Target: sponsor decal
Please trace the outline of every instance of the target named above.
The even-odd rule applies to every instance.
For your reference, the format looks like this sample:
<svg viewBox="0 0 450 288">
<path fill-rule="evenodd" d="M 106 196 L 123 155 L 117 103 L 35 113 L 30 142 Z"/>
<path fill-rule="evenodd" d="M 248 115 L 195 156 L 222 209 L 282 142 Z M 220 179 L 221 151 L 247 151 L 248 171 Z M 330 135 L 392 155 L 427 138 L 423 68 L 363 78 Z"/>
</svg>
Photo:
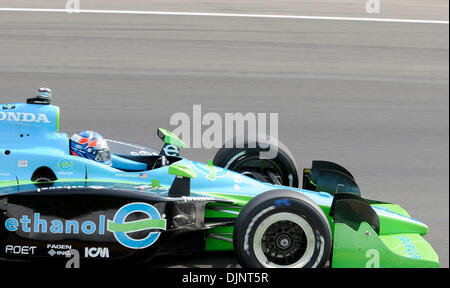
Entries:
<svg viewBox="0 0 450 288">
<path fill-rule="evenodd" d="M 86 247 L 85 250 L 85 258 L 109 258 L 109 250 L 108 248 L 96 247 L 90 247 L 92 248 Z"/>
<path fill-rule="evenodd" d="M 40 233 L 63 234 L 83 234 L 88 235 L 96 233 L 102 236 L 105 232 L 105 215 L 100 215 L 96 222 L 92 221 L 85 221 L 81 223 L 76 220 L 49 220 L 41 218 L 41 213 L 34 213 L 32 219 L 27 215 L 22 215 L 20 219 L 10 218 L 5 221 L 5 226 L 8 231 L 14 232 L 20 229 L 26 233 Z"/>
<path fill-rule="evenodd" d="M 24 113 L 26 112 L 6 112 L 0 111 L 0 121 L 19 122 L 24 122 L 47 123 L 51 123 L 48 118 L 46 114 Z"/>
<path fill-rule="evenodd" d="M 168 191 L 168 188 L 164 187 L 162 187 L 158 180 L 152 179 L 152 181 L 150 185 L 144 184 L 146 185 L 142 185 L 136 186 L 133 188 L 143 191 L 159 191 L 163 192 Z"/>
<path fill-rule="evenodd" d="M 6 104 L 4 105 L 3 106 L 3 110 L 10 110 L 15 109 L 16 106 L 12 104 Z"/>
<path fill-rule="evenodd" d="M 124 246 L 133 249 L 141 249 L 149 247 L 157 241 L 161 233 L 159 232 L 152 232 L 146 237 L 142 239 L 134 239 L 126 233 L 131 233 L 146 230 L 166 230 L 166 220 L 161 218 L 161 216 L 158 210 L 150 204 L 137 202 L 138 203 L 132 203 L 124 206 L 116 212 L 113 221 L 108 220 L 108 231 L 113 232 L 117 241 Z M 126 218 L 133 213 L 143 213 L 147 215 L 148 219 L 126 222 Z"/>
<path fill-rule="evenodd" d="M 149 176 L 148 173 L 133 173 L 127 172 L 129 173 L 116 173 L 115 176 L 118 177 L 135 178 L 148 179 Z"/>
<path fill-rule="evenodd" d="M 64 189 L 68 190 L 73 189 L 102 189 L 106 187 L 100 186 L 58 186 L 56 187 L 45 187 L 39 188 L 38 187 L 37 192 L 39 192 L 47 190 L 60 190 Z"/>
<path fill-rule="evenodd" d="M 138 173 L 116 173 L 115 176 L 118 177 L 134 178 L 139 178 L 140 176 L 140 174 Z"/>
<path fill-rule="evenodd" d="M 66 256 L 66 257 L 70 255 L 70 252 L 68 252 L 72 249 L 72 245 L 56 244 L 47 244 L 47 249 L 51 249 L 46 252 L 51 256 Z"/>
<path fill-rule="evenodd" d="M 204 202 L 213 201 L 216 199 L 212 197 L 192 197 L 182 196 L 182 198 L 184 201 L 185 202 Z"/>
<path fill-rule="evenodd" d="M 19 246 L 7 245 L 5 248 L 5 252 L 6 254 L 25 255 L 34 255 L 35 251 L 37 247 L 35 246 Z"/>
<path fill-rule="evenodd" d="M 163 149 L 165 155 L 168 156 L 178 156 L 179 154 L 179 148 L 173 145 L 166 145 Z"/>
<path fill-rule="evenodd" d="M 408 236 L 395 236 L 392 238 L 398 238 L 400 241 L 404 249 L 402 252 L 403 253 L 411 258 L 414 258 L 419 259 L 423 257 L 420 254 L 420 253 L 411 240 Z"/>
<path fill-rule="evenodd" d="M 7 230 L 11 232 L 21 231 L 27 233 L 40 233 L 61 234 L 76 235 L 80 234 L 89 235 L 103 235 L 108 232 L 112 233 L 120 244 L 131 249 L 141 249 L 146 248 L 154 244 L 160 236 L 162 230 L 166 230 L 166 221 L 155 207 L 147 203 L 135 202 L 126 205 L 117 210 L 112 220 L 107 220 L 105 215 L 98 215 L 98 218 L 92 219 L 86 221 L 49 219 L 43 218 L 40 213 L 34 213 L 32 217 L 23 214 L 20 218 L 10 218 L 6 219 L 4 225 Z M 127 234 L 145 230 L 151 230 L 147 236 L 141 239 L 135 239 Z M 127 221 L 127 217 L 135 213 L 146 215 L 144 219 L 133 221 Z M 59 247 L 48 246 L 49 254 L 57 255 Z M 70 247 L 63 247 L 63 251 L 68 251 Z M 101 255 L 107 255 L 103 249 Z M 94 253 L 94 249 L 90 252 Z"/>
<path fill-rule="evenodd" d="M 136 156 L 147 156 L 158 155 L 158 153 L 154 152 L 147 151 L 143 150 L 137 152 L 135 151 L 130 152 L 131 155 Z"/>
<path fill-rule="evenodd" d="M 71 160 L 67 159 L 64 159 L 60 161 L 58 165 L 59 168 L 65 171 L 69 171 L 71 170 L 73 166 L 73 162 Z"/>
<path fill-rule="evenodd" d="M 28 166 L 28 161 L 26 160 L 19 160 L 18 163 L 18 168 L 27 168 Z"/>
<path fill-rule="evenodd" d="M 75 173 L 73 172 L 69 172 L 59 171 L 58 170 L 57 175 L 72 175 Z"/>
<path fill-rule="evenodd" d="M 290 199 L 284 198 L 283 198 L 281 199 L 275 200 L 275 206 L 278 207 L 287 206 L 287 207 L 291 206 L 291 204 L 289 200 Z"/>
</svg>

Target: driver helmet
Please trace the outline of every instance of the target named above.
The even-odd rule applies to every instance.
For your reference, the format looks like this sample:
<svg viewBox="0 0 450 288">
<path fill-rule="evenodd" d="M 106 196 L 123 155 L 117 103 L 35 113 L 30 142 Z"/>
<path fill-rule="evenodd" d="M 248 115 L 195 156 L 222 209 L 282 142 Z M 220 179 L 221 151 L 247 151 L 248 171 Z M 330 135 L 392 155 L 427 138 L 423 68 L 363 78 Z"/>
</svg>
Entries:
<svg viewBox="0 0 450 288">
<path fill-rule="evenodd" d="M 106 140 L 98 133 L 93 131 L 82 131 L 74 134 L 70 139 L 70 152 L 72 155 L 82 157 L 110 166 L 112 165 L 111 154 L 110 149 L 108 145 Z"/>
</svg>

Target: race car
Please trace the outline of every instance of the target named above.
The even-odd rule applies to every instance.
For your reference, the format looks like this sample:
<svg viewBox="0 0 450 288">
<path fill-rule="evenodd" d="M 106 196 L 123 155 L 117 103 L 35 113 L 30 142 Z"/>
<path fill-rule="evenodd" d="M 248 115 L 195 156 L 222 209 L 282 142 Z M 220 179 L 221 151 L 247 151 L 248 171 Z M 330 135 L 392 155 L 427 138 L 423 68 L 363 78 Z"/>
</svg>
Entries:
<svg viewBox="0 0 450 288">
<path fill-rule="evenodd" d="M 26 103 L 2 104 L 0 111 L 0 259 L 6 261 L 63 260 L 78 255 L 80 261 L 145 262 L 158 255 L 202 251 L 234 251 L 243 267 L 260 268 L 373 267 L 439 267 L 438 255 L 422 236 L 428 233 L 428 226 L 414 219 L 399 205 L 363 198 L 352 174 L 340 165 L 327 161 L 315 161 L 299 175 L 294 158 L 285 146 L 269 138 L 235 139 L 233 149 L 226 145 L 207 163 L 192 161 L 180 156 L 180 150 L 187 147 L 182 140 L 168 130 L 158 128 L 157 135 L 164 143 L 161 150 L 142 145 L 115 140 L 106 140 L 111 153 L 108 164 L 71 153 L 71 142 L 67 134 L 59 132 L 59 108 L 51 104 L 51 90 L 41 88 L 38 97 L 27 99 Z M 267 159 L 260 153 L 276 146 L 278 152 L 275 157 Z"/>
</svg>

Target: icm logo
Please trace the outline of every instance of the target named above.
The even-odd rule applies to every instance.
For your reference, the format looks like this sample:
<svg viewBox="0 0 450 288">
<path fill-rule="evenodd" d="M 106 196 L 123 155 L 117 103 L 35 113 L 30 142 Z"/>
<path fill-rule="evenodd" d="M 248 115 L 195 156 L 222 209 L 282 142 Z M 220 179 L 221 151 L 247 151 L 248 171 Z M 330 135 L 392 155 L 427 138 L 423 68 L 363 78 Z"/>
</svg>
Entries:
<svg viewBox="0 0 450 288">
<path fill-rule="evenodd" d="M 21 112 L 6 112 L 0 111 L 0 121 L 24 122 L 50 123 L 48 117 L 44 114 L 25 113 Z"/>
<path fill-rule="evenodd" d="M 109 258 L 109 250 L 108 248 L 94 247 L 90 248 L 86 247 L 85 250 L 85 258 Z"/>
<path fill-rule="evenodd" d="M 145 237 L 141 239 L 134 239 L 127 234 L 147 230 L 166 230 L 166 220 L 162 218 L 158 210 L 152 205 L 145 203 L 136 202 L 124 206 L 116 212 L 113 221 L 109 220 L 108 219 L 107 230 L 113 233 L 117 241 L 124 246 L 133 249 L 141 249 L 146 248 L 154 244 L 160 236 L 161 232 L 151 232 Z M 145 214 L 149 218 L 141 220 L 127 222 L 127 218 L 131 215 L 136 213 Z"/>
</svg>

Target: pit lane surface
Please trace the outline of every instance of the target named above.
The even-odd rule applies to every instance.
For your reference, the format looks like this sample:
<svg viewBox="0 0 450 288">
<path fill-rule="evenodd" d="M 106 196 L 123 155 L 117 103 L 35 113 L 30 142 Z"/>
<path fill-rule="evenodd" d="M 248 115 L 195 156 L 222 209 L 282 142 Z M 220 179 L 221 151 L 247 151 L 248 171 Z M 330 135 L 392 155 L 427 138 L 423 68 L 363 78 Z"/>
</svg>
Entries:
<svg viewBox="0 0 450 288">
<path fill-rule="evenodd" d="M 428 224 L 431 232 L 425 237 L 438 252 L 442 267 L 448 267 L 449 212 L 449 168 L 448 25 L 315 20 L 189 16 L 80 14 L 1 11 L 0 16 L 0 103 L 22 101 L 35 94 L 38 87 L 51 87 L 54 92 L 54 104 L 62 106 L 61 129 L 69 134 L 85 129 L 97 130 L 106 137 L 160 147 L 155 131 L 157 127 L 176 128 L 169 125 L 170 116 L 178 111 L 192 115 L 192 104 L 202 104 L 202 112 L 279 113 L 279 138 L 294 153 L 299 168 L 308 167 L 313 159 L 325 159 L 340 163 L 354 174 L 364 197 L 399 203 L 414 217 Z M 81 9 L 106 9 L 315 15 L 367 17 L 362 1 L 346 1 L 347 6 L 330 1 L 305 1 L 304 6 L 288 1 L 241 2 L 201 1 L 165 3 L 161 1 L 98 1 L 81 2 Z M 396 5 L 382 2 L 380 17 L 411 19 L 448 20 L 448 1 L 396 1 Z M 163 257 L 150 264 L 157 267 L 224 267 L 237 265 L 232 254 L 174 258 Z M 212 159 L 216 150 L 190 149 L 183 152 L 188 158 L 203 161 Z M 64 8 L 65 1 L 33 1 L 33 8 Z M 0 0 L 0 7 L 29 7 L 26 1 Z"/>
</svg>

